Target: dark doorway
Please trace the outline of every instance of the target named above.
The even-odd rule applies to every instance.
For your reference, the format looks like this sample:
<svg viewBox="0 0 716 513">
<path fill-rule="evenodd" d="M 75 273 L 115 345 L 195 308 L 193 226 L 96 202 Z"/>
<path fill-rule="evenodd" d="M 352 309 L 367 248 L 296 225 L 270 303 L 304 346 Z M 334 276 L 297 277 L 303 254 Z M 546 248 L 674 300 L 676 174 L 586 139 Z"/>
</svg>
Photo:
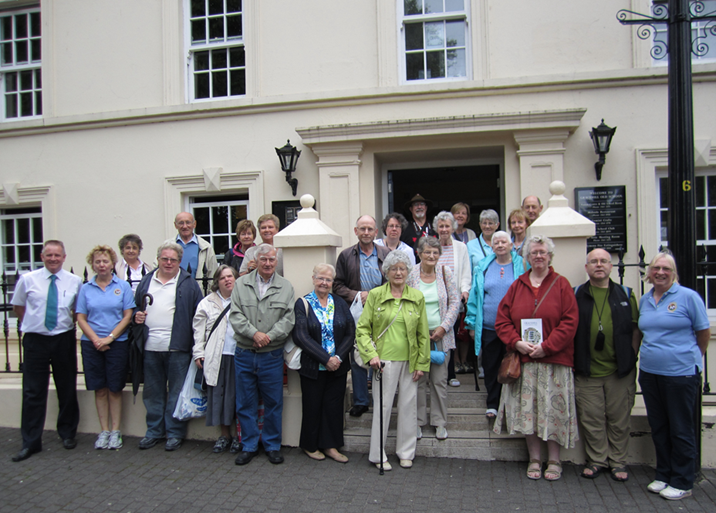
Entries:
<svg viewBox="0 0 716 513">
<path fill-rule="evenodd" d="M 471 218 L 467 226 L 479 234 L 479 213 L 485 209 L 493 209 L 501 214 L 500 167 L 497 163 L 487 165 L 451 166 L 413 169 L 388 170 L 389 194 L 389 210 L 402 213 L 410 220 L 410 212 L 403 208 L 406 202 L 418 193 L 435 203 L 428 213 L 429 219 L 442 210 L 449 211 L 456 202 L 463 202 L 470 205 Z"/>
</svg>

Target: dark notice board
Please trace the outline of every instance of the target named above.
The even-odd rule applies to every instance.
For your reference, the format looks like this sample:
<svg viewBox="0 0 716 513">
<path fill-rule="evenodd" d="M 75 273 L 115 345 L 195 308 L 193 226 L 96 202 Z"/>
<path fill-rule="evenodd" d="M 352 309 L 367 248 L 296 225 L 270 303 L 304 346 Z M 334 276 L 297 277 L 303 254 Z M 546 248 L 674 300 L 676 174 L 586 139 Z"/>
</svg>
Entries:
<svg viewBox="0 0 716 513">
<path fill-rule="evenodd" d="M 626 186 L 603 186 L 601 187 L 583 187 L 574 189 L 576 210 L 596 224 L 596 235 L 587 239 L 588 251 L 597 248 L 602 248 L 612 253 L 621 251 L 626 252 L 627 246 L 626 205 Z"/>
</svg>

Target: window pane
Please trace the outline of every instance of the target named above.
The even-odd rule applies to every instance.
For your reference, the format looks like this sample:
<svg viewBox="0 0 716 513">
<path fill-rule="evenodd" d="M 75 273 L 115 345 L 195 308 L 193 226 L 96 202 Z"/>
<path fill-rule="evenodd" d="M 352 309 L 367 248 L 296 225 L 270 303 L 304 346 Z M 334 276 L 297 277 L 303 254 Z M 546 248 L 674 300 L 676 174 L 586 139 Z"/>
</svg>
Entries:
<svg viewBox="0 0 716 513">
<path fill-rule="evenodd" d="M 227 37 L 229 38 L 242 37 L 241 14 L 233 16 L 227 16 Z"/>
<path fill-rule="evenodd" d="M 20 93 L 20 116 L 33 116 L 33 93 Z"/>
<path fill-rule="evenodd" d="M 464 48 L 457 50 L 447 50 L 447 77 L 466 77 L 466 56 Z"/>
<path fill-rule="evenodd" d="M 28 218 L 21 218 L 17 220 L 17 242 L 21 244 L 26 244 L 30 242 L 30 224 Z"/>
<path fill-rule="evenodd" d="M 442 21 L 436 22 L 425 23 L 425 48 L 429 49 L 432 48 L 444 48 L 444 24 Z"/>
<path fill-rule="evenodd" d="M 227 13 L 240 12 L 241 12 L 242 8 L 242 5 L 241 0 L 227 0 L 226 5 L 227 3 Z"/>
<path fill-rule="evenodd" d="M 28 62 L 29 58 L 28 57 L 28 43 L 25 39 L 21 41 L 16 41 L 15 46 L 16 54 L 15 52 L 16 59 L 16 63 Z"/>
<path fill-rule="evenodd" d="M 231 85 L 231 90 L 230 94 L 233 96 L 246 94 L 245 81 L 245 70 L 241 69 L 237 70 L 232 70 L 230 73 Z"/>
<path fill-rule="evenodd" d="M 42 113 L 42 99 L 41 92 L 36 90 L 35 95 L 35 115 L 41 115 Z"/>
<path fill-rule="evenodd" d="M 209 74 L 207 73 L 195 74 L 195 98 L 210 98 Z"/>
<path fill-rule="evenodd" d="M 33 256 L 33 260 L 36 264 L 37 263 L 41 262 L 41 259 L 42 245 L 35 245 L 37 246 L 33 246 L 33 252 L 32 250 Z"/>
<path fill-rule="evenodd" d="M 40 61 L 41 59 L 41 46 L 40 41 L 39 39 L 35 39 L 30 41 L 31 47 L 31 60 L 34 61 Z"/>
<path fill-rule="evenodd" d="M 30 14 L 31 24 L 30 36 L 34 37 L 41 37 L 41 33 L 40 12 L 35 12 Z"/>
<path fill-rule="evenodd" d="M 224 17 L 218 17 L 216 18 L 209 18 L 209 37 L 211 40 L 220 39 L 224 39 Z"/>
<path fill-rule="evenodd" d="M 6 118 L 13 118 L 18 116 L 17 105 L 17 94 L 6 95 Z"/>
<path fill-rule="evenodd" d="M 716 241 L 716 210 L 708 210 L 708 222 L 709 226 L 708 233 L 708 239 Z"/>
<path fill-rule="evenodd" d="M 465 47 L 465 25 L 463 21 L 452 21 L 450 22 L 446 22 L 446 29 L 447 47 Z"/>
<path fill-rule="evenodd" d="M 29 70 L 20 72 L 20 90 L 24 91 L 33 89 L 32 78 L 34 72 Z"/>
<path fill-rule="evenodd" d="M 9 65 L 13 63 L 13 47 L 12 43 L 3 43 L 0 48 L 0 52 L 2 53 L 2 62 L 1 60 L 2 65 Z"/>
<path fill-rule="evenodd" d="M 4 258 L 5 264 L 13 264 L 16 262 L 15 257 L 15 249 L 14 245 L 9 247 L 5 247 L 4 250 Z M 15 266 L 11 266 L 9 267 L 13 267 Z"/>
<path fill-rule="evenodd" d="M 7 73 L 5 76 L 5 91 L 8 92 L 17 91 L 17 72 Z"/>
<path fill-rule="evenodd" d="M 12 39 L 12 19 L 9 15 L 4 17 L 0 18 L 0 40 L 7 41 Z"/>
<path fill-rule="evenodd" d="M 407 80 L 415 80 L 424 79 L 424 73 L 423 52 L 416 53 L 406 54 L 406 76 Z"/>
<path fill-rule="evenodd" d="M 706 307 L 710 309 L 716 308 L 716 279 L 708 279 L 708 291 L 707 302 Z"/>
<path fill-rule="evenodd" d="M 221 49 L 219 50 L 213 50 L 211 53 L 211 59 L 212 69 L 227 69 L 227 54 L 225 49 Z"/>
<path fill-rule="evenodd" d="M 195 71 L 209 70 L 209 51 L 203 51 L 201 52 L 196 52 L 195 54 L 194 67 Z"/>
<path fill-rule="evenodd" d="M 3 222 L 3 239 L 2 244 L 14 244 L 15 240 L 14 221 L 11 219 L 4 219 Z"/>
<path fill-rule="evenodd" d="M 212 97 L 222 97 L 227 96 L 228 92 L 227 83 L 227 71 L 221 71 L 217 72 L 212 72 L 212 85 L 213 93 Z"/>
<path fill-rule="evenodd" d="M 427 78 L 440 78 L 445 77 L 445 72 L 444 51 L 438 51 L 436 52 L 427 52 Z"/>
<path fill-rule="evenodd" d="M 242 220 L 247 218 L 247 210 L 246 205 L 234 205 L 230 207 L 232 221 L 231 222 L 232 232 L 236 233 L 235 232 L 237 223 Z"/>
<path fill-rule="evenodd" d="M 213 246 L 217 255 L 224 255 L 229 248 L 229 244 L 230 238 L 227 236 L 213 236 Z"/>
<path fill-rule="evenodd" d="M 17 246 L 18 258 L 19 262 L 30 262 L 30 247 L 28 246 Z"/>
<path fill-rule="evenodd" d="M 407 15 L 413 15 L 422 14 L 422 0 L 404 0 L 404 13 L 407 17 Z"/>
<path fill-rule="evenodd" d="M 425 14 L 432 13 L 438 13 L 443 12 L 443 0 L 424 0 L 425 10 Z"/>
<path fill-rule="evenodd" d="M 406 24 L 405 28 L 405 32 L 406 42 L 405 40 L 406 50 L 423 49 L 423 23 L 412 23 L 410 24 Z"/>
<path fill-rule="evenodd" d="M 245 66 L 245 54 L 244 47 L 234 47 L 229 49 L 230 67 L 236 67 Z"/>
<path fill-rule="evenodd" d="M 202 42 L 206 40 L 206 27 L 204 18 L 203 19 L 195 20 L 191 21 L 192 38 L 192 42 Z"/>
<path fill-rule="evenodd" d="M 211 209 L 213 225 L 213 233 L 229 233 L 228 212 L 228 206 L 218 206 Z"/>
<path fill-rule="evenodd" d="M 205 8 L 205 0 L 191 0 L 191 17 L 205 16 L 206 13 Z"/>
<path fill-rule="evenodd" d="M 708 189 L 707 193 L 708 201 L 709 206 L 716 206 L 716 176 L 711 175 L 707 179 Z"/>
<path fill-rule="evenodd" d="M 223 0 L 209 0 L 209 15 L 213 15 L 222 14 L 224 13 L 223 2 Z"/>
<path fill-rule="evenodd" d="M 15 39 L 28 37 L 27 14 L 19 14 L 15 16 Z"/>
<path fill-rule="evenodd" d="M 660 201 L 660 205 L 663 209 L 668 205 L 668 200 L 667 178 L 660 178 L 659 181 Z"/>
<path fill-rule="evenodd" d="M 445 11 L 447 12 L 460 11 L 464 10 L 464 0 L 445 0 Z"/>
<path fill-rule="evenodd" d="M 706 197 L 705 184 L 706 178 L 703 176 L 695 176 L 695 207 L 701 207 L 705 206 L 705 195 Z"/>
<path fill-rule="evenodd" d="M 39 90 L 42 86 L 41 73 L 41 71 L 42 70 L 38 69 L 34 71 L 35 77 L 35 88 Z"/>
<path fill-rule="evenodd" d="M 202 235 L 210 233 L 209 216 L 209 207 L 199 207 L 194 209 L 193 215 L 197 224 L 195 230 L 196 233 Z"/>
<path fill-rule="evenodd" d="M 33 242 L 38 243 L 43 243 L 42 224 L 42 218 L 37 218 L 32 218 L 33 238 Z"/>
<path fill-rule="evenodd" d="M 666 211 L 662 211 L 660 212 L 661 222 L 661 238 L 660 236 L 663 246 L 664 244 L 665 246 L 668 241 L 667 224 L 667 213 Z"/>
<path fill-rule="evenodd" d="M 696 224 L 696 240 L 704 240 L 706 237 L 706 228 L 705 224 L 706 210 L 699 210 L 695 212 Z"/>
</svg>

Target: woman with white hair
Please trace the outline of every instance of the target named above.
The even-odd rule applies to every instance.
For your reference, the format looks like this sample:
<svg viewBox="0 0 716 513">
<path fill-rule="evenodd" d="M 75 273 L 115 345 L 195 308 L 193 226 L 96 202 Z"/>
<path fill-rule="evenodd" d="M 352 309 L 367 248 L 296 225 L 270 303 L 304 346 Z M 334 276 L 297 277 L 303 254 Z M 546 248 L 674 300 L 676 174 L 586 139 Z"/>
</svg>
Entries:
<svg viewBox="0 0 716 513">
<path fill-rule="evenodd" d="M 412 266 L 407 255 L 399 251 L 392 251 L 384 260 L 382 268 L 388 282 L 370 291 L 356 330 L 356 343 L 362 359 L 374 369 L 374 380 L 379 378 L 383 381 L 380 385 L 374 381 L 372 389 L 374 410 L 383 405 L 382 413 L 384 420 L 382 433 L 380 429 L 380 413 L 374 412 L 371 434 L 369 460 L 379 468 L 382 462 L 384 470 L 392 470 L 384 450 L 380 454 L 380 446 L 385 447 L 391 411 L 396 391 L 399 386 L 396 452 L 402 468 L 412 468 L 417 442 L 417 392 L 419 379 L 430 370 L 430 340 L 424 295 L 420 292 L 408 286 L 406 282 Z M 383 393 L 381 402 L 380 394 L 381 388 Z"/>
<path fill-rule="evenodd" d="M 296 318 L 293 334 L 293 341 L 302 349 L 300 375 L 301 381 L 303 410 L 300 446 L 309 457 L 316 460 L 324 460 L 326 456 L 340 463 L 346 463 L 349 459 L 337 450 L 344 445 L 343 430 L 343 402 L 350 363 L 348 354 L 354 344 L 355 324 L 348 305 L 338 296 L 331 293 L 336 269 L 330 264 L 319 264 L 314 267 L 312 278 L 314 290 L 296 301 L 294 310 Z"/>
<path fill-rule="evenodd" d="M 499 217 L 496 211 L 492 209 L 486 209 L 481 212 L 479 218 L 481 233 L 478 238 L 468 242 L 467 246 L 471 267 L 473 270 L 481 260 L 492 253 L 491 240 L 493 235 L 500 226 Z"/>
<path fill-rule="evenodd" d="M 475 271 L 473 278 L 473 283 L 467 305 L 467 312 L 465 323 L 475 344 L 475 353 L 479 354 L 481 350 L 485 384 L 487 391 L 486 415 L 490 420 L 496 417 L 499 404 L 502 386 L 496 379 L 502 359 L 505 354 L 505 346 L 499 339 L 495 330 L 495 323 L 499 304 L 513 282 L 525 272 L 523 260 L 513 249 L 509 234 L 504 231 L 497 231 L 492 237 L 492 241 L 494 253 L 481 261 Z"/>
<path fill-rule="evenodd" d="M 560 446 L 571 449 L 578 438 L 573 372 L 574 339 L 578 324 L 578 309 L 574 293 L 567 279 L 553 271 L 551 264 L 554 253 L 554 244 L 549 238 L 536 234 L 525 241 L 523 252 L 532 269 L 515 280 L 498 306 L 495 328 L 498 337 L 510 352 L 517 351 L 521 364 L 520 376 L 514 383 L 503 386 L 497 417 L 492 430 L 499 435 L 504 420 L 509 434 L 521 433 L 525 435 L 530 461 L 527 471 L 527 478 L 536 480 L 542 478 L 541 441 L 547 441 L 548 463 L 544 473 L 547 480 L 554 481 L 561 478 Z"/>
<path fill-rule="evenodd" d="M 698 293 L 679 284 L 675 260 L 671 254 L 665 251 L 657 254 L 648 266 L 646 280 L 654 287 L 642 296 L 639 309 L 640 313 L 638 326 L 644 335 L 640 350 L 639 379 L 656 453 L 656 476 L 646 489 L 669 500 L 678 500 L 691 495 L 695 477 L 695 463 L 698 455 L 694 415 L 703 365 L 703 356 L 707 349 L 710 337 L 710 324 L 703 300 Z"/>
</svg>

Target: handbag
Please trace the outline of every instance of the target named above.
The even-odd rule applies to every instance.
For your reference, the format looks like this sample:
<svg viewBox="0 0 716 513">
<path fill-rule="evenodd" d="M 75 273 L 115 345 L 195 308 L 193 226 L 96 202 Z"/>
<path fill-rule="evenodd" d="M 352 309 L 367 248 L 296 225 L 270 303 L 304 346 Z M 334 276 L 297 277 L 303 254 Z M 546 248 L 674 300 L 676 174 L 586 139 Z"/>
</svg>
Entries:
<svg viewBox="0 0 716 513">
<path fill-rule="evenodd" d="M 440 365 L 444 364 L 445 360 L 445 354 L 443 351 L 437 350 L 437 343 L 433 342 L 435 349 L 431 349 L 430 354 L 430 360 L 432 364 Z"/>
<path fill-rule="evenodd" d="M 366 370 L 370 369 L 370 365 L 364 362 L 361 356 L 356 343 L 354 343 L 353 355 L 355 363 L 362 368 Z M 401 300 L 398 311 L 393 319 L 390 323 L 376 339 L 376 341 L 380 339 L 388 330 L 392 325 L 397 318 L 403 306 L 403 302 Z M 376 343 L 371 338 L 370 342 L 377 353 L 377 348 Z"/>
<path fill-rule="evenodd" d="M 503 358 L 498 372 L 497 381 L 502 384 L 512 384 L 520 378 L 521 374 L 521 365 L 519 352 L 515 350 L 507 352 Z M 533 318 L 536 312 L 555 284 L 558 278 L 553 281 L 545 294 L 535 308 L 532 315 Z"/>
<path fill-rule="evenodd" d="M 204 374 L 203 365 L 200 369 L 197 365 L 197 369 L 194 381 L 194 388 L 201 391 L 206 392 L 208 387 L 204 378 Z M 221 313 L 217 318 L 214 323 L 206 340 L 209 340 L 222 319 L 229 311 L 231 307 L 230 303 Z"/>
<path fill-rule="evenodd" d="M 302 349 L 294 343 L 292 339 L 289 339 L 284 346 L 284 360 L 288 368 L 294 370 L 301 370 L 301 359 Z M 304 297 L 300 297 L 303 301 L 306 313 L 307 316 L 310 308 L 307 301 Z"/>
</svg>

